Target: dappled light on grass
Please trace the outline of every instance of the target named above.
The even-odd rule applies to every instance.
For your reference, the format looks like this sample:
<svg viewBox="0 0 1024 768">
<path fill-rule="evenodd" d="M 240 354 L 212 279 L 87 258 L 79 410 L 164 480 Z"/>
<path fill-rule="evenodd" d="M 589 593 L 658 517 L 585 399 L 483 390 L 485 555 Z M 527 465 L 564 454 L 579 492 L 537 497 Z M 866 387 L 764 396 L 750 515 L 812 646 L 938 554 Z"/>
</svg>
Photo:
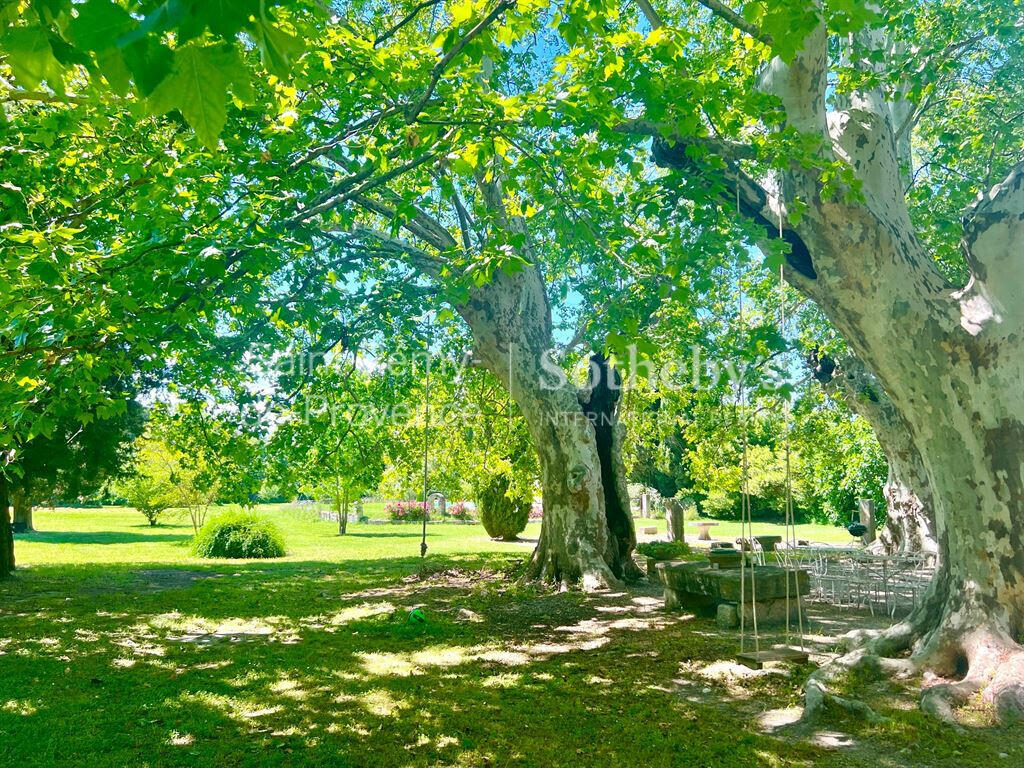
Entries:
<svg viewBox="0 0 1024 768">
<path fill-rule="evenodd" d="M 10 699 L 4 702 L 0 708 L 4 712 L 24 716 L 29 716 L 33 714 L 37 711 L 37 707 L 32 702 L 25 700 Z"/>
<path fill-rule="evenodd" d="M 373 557 L 321 559 L 203 564 L 176 559 L 156 563 L 41 566 L 2 586 L 8 598 L 0 621 L 0 730 L 6 734 L 4 747 L 21 768 L 75 762 L 77 768 L 138 764 L 140 754 L 153 766 L 234 765 L 370 766 L 617 765 L 785 768 L 925 765 L 941 768 L 998 764 L 998 754 L 1020 743 L 979 730 L 940 750 L 931 726 L 910 711 L 895 725 L 873 730 L 841 720 L 829 728 L 851 735 L 848 746 L 816 746 L 765 727 L 760 716 L 797 707 L 807 669 L 778 667 L 754 675 L 734 665 L 738 634 L 684 613 L 665 613 L 657 586 L 589 595 L 523 586 L 504 575 L 514 555 L 466 552 L 427 559 L 392 557 L 388 538 Z M 810 617 L 815 655 L 830 652 L 848 617 L 817 612 Z M 324 526 L 335 547 L 349 547 Z M 969 751 L 986 762 L 962 761 Z M 413 607 L 421 610 L 423 622 L 411 619 Z M 893 695 L 879 687 L 880 702 Z"/>
</svg>

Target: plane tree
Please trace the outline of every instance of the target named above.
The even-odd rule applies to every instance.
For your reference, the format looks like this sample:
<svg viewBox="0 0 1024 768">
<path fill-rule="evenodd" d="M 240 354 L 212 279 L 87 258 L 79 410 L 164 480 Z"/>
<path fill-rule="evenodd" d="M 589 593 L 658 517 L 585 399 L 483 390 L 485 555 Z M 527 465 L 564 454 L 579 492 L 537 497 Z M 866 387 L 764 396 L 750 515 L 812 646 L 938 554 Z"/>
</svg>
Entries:
<svg viewBox="0 0 1024 768">
<path fill-rule="evenodd" d="M 549 511 L 533 572 L 553 580 L 608 584 L 631 572 L 633 533 L 611 425 L 597 436 L 589 418 L 614 415 L 612 392 L 582 394 L 557 375 L 552 388 L 542 387 L 543 362 L 554 344 L 547 280 L 586 249 L 619 250 L 625 240 L 585 221 L 585 236 L 557 226 L 556 205 L 568 211 L 567 197 L 591 195 L 600 185 L 565 187 L 568 176 L 544 177 L 535 156 L 551 146 L 516 146 L 525 129 L 543 131 L 544 112 L 532 109 L 531 75 L 510 65 L 534 57 L 519 42 L 540 29 L 543 2 L 460 3 L 448 8 L 408 2 L 371 15 L 360 5 L 342 9 L 345 18 L 306 24 L 283 8 L 252 14 L 224 29 L 195 3 L 181 4 L 179 15 L 121 14 L 122 5 L 94 0 L 78 6 L 55 2 L 50 16 L 16 18 L 5 4 L 3 41 L 15 87 L 6 90 L 5 154 L 18 181 L 3 187 L 6 217 L 2 291 L 9 308 L 0 340 L 9 364 L 0 378 L 0 407 L 7 416 L 0 444 L 15 453 L 62 418 L 125 407 L 102 382 L 149 376 L 151 386 L 172 378 L 197 389 L 220 386 L 250 356 L 271 357 L 273 349 L 315 344 L 322 352 L 354 335 L 335 307 L 359 304 L 381 333 L 406 328 L 427 299 L 450 304 L 473 331 L 477 360 L 501 379 L 533 425 Z M 282 37 L 268 31 L 283 24 L 305 43 L 305 55 L 279 56 Z M 575 169 L 593 178 L 611 174 L 622 158 L 613 153 Z M 135 69 L 135 43 L 153 53 L 163 78 L 146 78 L 148 64 Z M 121 35 L 86 34 L 100 9 Z M 112 67 L 122 58 L 131 75 L 119 90 Z M 68 94 L 64 84 L 87 82 L 86 92 Z M 70 57 L 53 64 L 54 45 Z M 22 46 L 31 35 L 46 45 Z M 611 378 L 603 357 L 594 364 Z"/>
<path fill-rule="evenodd" d="M 676 227 L 698 211 L 717 210 L 766 255 L 765 264 L 819 306 L 887 396 L 919 452 L 931 490 L 941 565 L 926 597 L 916 612 L 845 659 L 844 664 L 877 664 L 898 673 L 932 671 L 953 682 L 928 687 L 921 696 L 924 709 L 952 720 L 952 706 L 980 692 L 1004 715 L 1024 713 L 1024 579 L 1021 543 L 1024 521 L 1024 397 L 1022 360 L 1024 204 L 1024 162 L 1021 157 L 1024 49 L 1019 6 L 1011 2 L 958 3 L 752 2 L 734 7 L 716 0 L 689 4 L 639 2 L 625 11 L 617 4 L 570 3 L 560 30 L 573 49 L 561 67 L 587 86 L 568 109 L 589 115 L 587 127 L 611 143 L 622 135 L 663 171 L 653 182 L 666 189 L 663 223 Z M 827 701 L 850 704 L 828 691 L 827 672 L 812 678 L 807 689 L 810 717 Z"/>
</svg>

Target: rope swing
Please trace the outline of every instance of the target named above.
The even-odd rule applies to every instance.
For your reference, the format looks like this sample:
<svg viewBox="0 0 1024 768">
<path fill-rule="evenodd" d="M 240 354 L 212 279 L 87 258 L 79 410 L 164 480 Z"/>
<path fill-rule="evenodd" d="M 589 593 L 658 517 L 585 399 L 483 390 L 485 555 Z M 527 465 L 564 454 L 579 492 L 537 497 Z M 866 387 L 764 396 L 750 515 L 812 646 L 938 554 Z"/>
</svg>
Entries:
<svg viewBox="0 0 1024 768">
<path fill-rule="evenodd" d="M 761 652 L 758 624 L 755 567 L 767 564 L 763 550 L 756 550 L 752 524 L 752 511 L 749 486 L 749 456 L 747 394 L 744 381 L 741 377 L 738 388 L 737 407 L 741 412 L 742 448 L 740 489 L 741 493 L 741 551 L 740 653 L 739 660 L 759 668 L 764 660 L 806 660 L 802 600 L 799 587 L 799 571 L 794 565 L 792 553 L 797 543 L 792 489 L 791 434 L 792 424 L 790 404 L 787 396 L 783 406 L 785 465 L 785 554 L 776 552 L 776 561 L 783 567 L 785 582 L 785 648 Z M 746 615 L 748 554 L 750 559 L 750 611 L 752 619 L 754 654 L 746 654 Z M 780 336 L 785 337 L 787 324 L 786 305 L 786 284 L 783 265 L 779 267 L 780 314 Z M 745 333 L 743 271 L 738 267 L 738 319 L 741 333 Z M 795 597 L 800 651 L 792 647 L 791 605 Z M 779 208 L 779 237 L 783 234 L 782 212 Z M 737 208 L 739 204 L 739 193 L 737 187 Z"/>
<path fill-rule="evenodd" d="M 798 623 L 800 649 L 804 650 L 804 631 L 802 613 L 802 599 L 800 594 L 797 569 L 793 567 L 792 552 L 797 543 L 792 488 L 791 447 L 790 439 L 792 426 L 790 403 L 788 397 L 784 403 L 783 415 L 784 419 L 785 472 L 786 482 L 785 522 L 786 557 L 780 559 L 785 570 L 786 590 L 786 645 L 791 644 L 791 631 L 790 606 L 791 594 L 790 585 L 792 580 L 795 593 Z M 780 334 L 785 337 L 787 319 L 786 312 L 786 283 L 784 275 L 784 267 L 780 263 L 779 272 L 780 298 Z M 781 212 L 780 214 L 780 233 L 781 231 Z"/>
<path fill-rule="evenodd" d="M 740 489 L 741 493 L 741 551 L 740 555 L 741 583 L 740 622 L 740 653 L 744 652 L 746 643 L 746 584 L 748 552 L 753 555 L 752 521 L 749 488 L 749 461 L 746 389 L 744 380 L 741 375 L 738 386 L 737 401 L 741 417 L 742 448 Z M 751 607 L 754 647 L 755 652 L 760 652 L 760 640 L 757 619 L 756 580 L 753 575 L 753 564 L 751 564 Z M 744 313 L 744 296 L 742 267 L 738 273 L 738 321 L 741 333 L 745 334 Z"/>
</svg>

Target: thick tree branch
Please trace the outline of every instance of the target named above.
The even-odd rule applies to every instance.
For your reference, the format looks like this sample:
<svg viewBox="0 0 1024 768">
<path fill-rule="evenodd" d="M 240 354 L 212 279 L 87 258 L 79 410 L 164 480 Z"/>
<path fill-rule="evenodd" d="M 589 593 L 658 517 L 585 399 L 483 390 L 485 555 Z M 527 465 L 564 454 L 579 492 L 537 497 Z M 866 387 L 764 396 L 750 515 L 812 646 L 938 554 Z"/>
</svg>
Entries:
<svg viewBox="0 0 1024 768">
<path fill-rule="evenodd" d="M 458 246 L 458 242 L 452 235 L 449 230 L 439 219 L 423 210 L 420 206 L 406 202 L 396 193 L 392 189 L 385 188 L 379 193 L 386 199 L 395 205 L 407 207 L 414 213 L 412 220 L 433 238 L 431 244 L 439 250 L 446 251 L 454 249 Z"/>
<path fill-rule="evenodd" d="M 323 155 L 342 144 L 354 135 L 365 128 L 379 124 L 383 120 L 390 116 L 397 114 L 401 111 L 400 107 L 392 106 L 376 112 L 369 116 L 350 125 L 341 136 L 312 148 L 307 151 L 288 166 L 288 171 L 292 172 Z"/>
<path fill-rule="evenodd" d="M 751 145 L 714 137 L 680 136 L 670 127 L 642 118 L 624 121 L 613 128 L 617 133 L 648 136 L 676 143 L 701 146 L 709 151 L 726 159 L 735 161 L 755 158 L 757 153 L 756 148 Z"/>
<path fill-rule="evenodd" d="M 994 317 L 1022 320 L 1020 296 L 1024 280 L 1024 160 L 1013 168 L 1005 179 L 987 192 L 981 193 L 965 217 L 963 247 L 971 271 L 981 286 L 969 286 L 961 302 L 973 300 L 975 309 L 983 314 L 992 313 Z M 983 307 L 986 300 L 995 306 Z"/>
<path fill-rule="evenodd" d="M 727 22 L 735 28 L 755 39 L 768 45 L 772 43 L 770 36 L 763 33 L 756 25 L 752 24 L 719 0 L 697 0 L 700 4 L 709 10 L 717 17 Z"/>
<path fill-rule="evenodd" d="M 691 174 L 707 177 L 707 186 L 721 189 L 720 201 L 723 205 L 737 206 L 741 214 L 758 225 L 760 230 L 756 242 L 763 252 L 770 252 L 773 243 L 781 240 L 789 250 L 786 255 L 787 277 L 799 286 L 806 286 L 806 282 L 815 280 L 817 275 L 808 246 L 799 232 L 782 217 L 782 202 L 744 172 L 738 163 L 724 158 L 726 169 L 706 167 L 686 152 L 687 143 L 671 143 L 657 137 L 651 147 L 656 164 Z"/>
<path fill-rule="evenodd" d="M 771 38 L 760 30 L 756 25 L 752 24 L 728 6 L 718 0 L 698 0 L 699 4 L 710 11 L 717 17 L 725 21 L 745 34 L 767 45 L 771 45 Z M 664 26 L 664 21 L 649 0 L 635 0 L 638 6 L 653 30 Z"/>
<path fill-rule="evenodd" d="M 826 137 L 826 94 L 828 63 L 828 38 L 824 20 L 821 16 L 820 5 L 815 2 L 819 15 L 819 23 L 806 37 L 792 61 L 787 63 L 777 56 L 770 62 L 761 77 L 761 89 L 779 98 L 785 111 L 787 123 L 801 132 Z"/>
<path fill-rule="evenodd" d="M 353 200 L 368 210 L 381 216 L 391 222 L 399 222 L 401 227 L 417 237 L 441 251 L 451 250 L 458 244 L 450 234 L 438 225 L 434 226 L 425 223 L 417 217 L 410 220 L 400 220 L 396 210 L 378 201 L 365 196 L 358 196 Z"/>
<path fill-rule="evenodd" d="M 369 227 L 358 226 L 350 230 L 323 230 L 319 233 L 333 242 L 345 248 L 360 250 L 371 250 L 362 245 L 366 240 L 378 243 L 382 250 L 405 258 L 428 275 L 435 277 L 439 274 L 442 264 L 435 256 L 403 239 L 390 237 Z"/>
<path fill-rule="evenodd" d="M 430 100 L 440 79 L 451 63 L 461 52 L 467 44 L 484 32 L 503 12 L 514 5 L 514 0 L 500 0 L 500 2 L 457 42 L 449 50 L 435 65 L 432 70 L 430 80 L 421 98 L 406 112 L 406 123 L 412 123 Z"/>
<path fill-rule="evenodd" d="M 636 0 L 637 5 L 648 22 L 652 29 L 657 29 L 663 26 L 663 22 L 659 14 L 653 7 L 649 0 Z"/>
<path fill-rule="evenodd" d="M 395 178 L 437 157 L 441 150 L 435 149 L 426 152 L 378 176 L 373 176 L 373 172 L 377 169 L 375 165 L 370 164 L 362 170 L 338 183 L 329 191 L 321 196 L 313 206 L 301 210 L 287 221 L 288 225 L 293 226 L 310 219 L 323 212 L 330 210 Z M 442 142 L 447 138 L 447 134 L 438 142 Z"/>
<path fill-rule="evenodd" d="M 463 247 L 468 254 L 472 249 L 472 227 L 473 221 L 465 207 L 457 190 L 453 189 L 452 194 L 452 203 L 456 211 L 463 241 Z"/>
</svg>

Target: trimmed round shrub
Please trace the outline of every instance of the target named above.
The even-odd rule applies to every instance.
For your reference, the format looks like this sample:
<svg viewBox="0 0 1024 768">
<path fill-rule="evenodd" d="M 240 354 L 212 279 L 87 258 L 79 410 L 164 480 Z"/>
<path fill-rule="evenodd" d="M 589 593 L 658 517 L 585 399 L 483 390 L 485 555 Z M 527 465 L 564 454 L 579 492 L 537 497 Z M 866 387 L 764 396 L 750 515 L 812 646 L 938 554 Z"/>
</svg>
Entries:
<svg viewBox="0 0 1024 768">
<path fill-rule="evenodd" d="M 277 526 L 270 520 L 252 513 L 238 511 L 221 514 L 207 522 L 195 537 L 194 550 L 198 556 L 208 558 L 257 558 L 261 559 L 281 557 L 285 555 L 284 540 Z"/>
<path fill-rule="evenodd" d="M 507 541 L 514 541 L 527 525 L 532 499 L 509 495 L 510 479 L 506 474 L 500 473 L 491 478 L 479 495 L 478 503 L 481 523 L 490 537 Z"/>
</svg>

